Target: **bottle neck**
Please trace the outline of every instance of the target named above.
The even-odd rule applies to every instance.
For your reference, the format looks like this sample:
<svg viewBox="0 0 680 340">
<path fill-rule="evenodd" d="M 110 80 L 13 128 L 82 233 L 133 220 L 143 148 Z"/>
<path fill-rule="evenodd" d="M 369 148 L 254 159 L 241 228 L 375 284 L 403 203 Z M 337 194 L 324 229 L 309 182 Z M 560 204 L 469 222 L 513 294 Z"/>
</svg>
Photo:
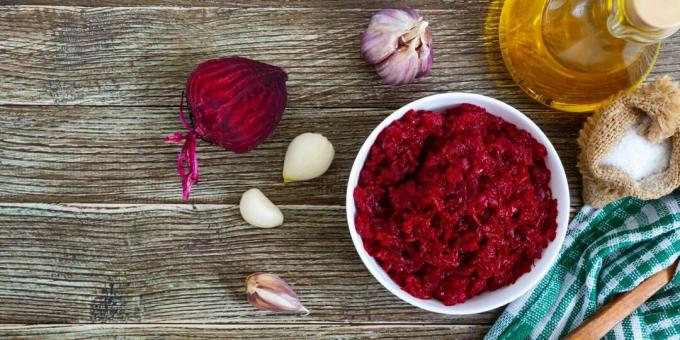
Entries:
<svg viewBox="0 0 680 340">
<path fill-rule="evenodd" d="M 607 6 L 609 10 L 609 15 L 607 21 L 608 30 L 615 37 L 638 43 L 647 44 L 659 43 L 664 39 L 674 34 L 680 27 L 664 29 L 655 28 L 645 24 L 628 5 L 626 0 L 606 0 Z"/>
</svg>

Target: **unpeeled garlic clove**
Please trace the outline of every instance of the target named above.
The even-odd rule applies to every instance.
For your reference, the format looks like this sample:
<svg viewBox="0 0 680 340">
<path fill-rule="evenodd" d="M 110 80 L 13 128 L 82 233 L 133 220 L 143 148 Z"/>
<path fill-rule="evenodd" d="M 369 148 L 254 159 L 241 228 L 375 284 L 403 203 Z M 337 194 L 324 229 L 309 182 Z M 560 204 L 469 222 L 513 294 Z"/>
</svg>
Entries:
<svg viewBox="0 0 680 340">
<path fill-rule="evenodd" d="M 309 315 L 309 311 L 302 304 L 298 296 L 286 282 L 278 276 L 274 274 L 264 273 L 254 273 L 246 278 L 246 291 L 248 300 L 251 305 L 259 309 L 284 313 L 298 313 L 302 312 Z"/>
<path fill-rule="evenodd" d="M 433 63 L 433 59 L 432 42 L 431 34 L 429 29 L 425 29 L 421 31 L 421 35 L 420 39 L 422 43 L 420 47 L 417 50 L 419 56 L 420 62 L 420 68 L 418 73 L 415 78 L 418 78 L 427 75 L 431 68 Z"/>
<path fill-rule="evenodd" d="M 431 33 L 427 23 L 416 9 L 405 8 L 403 9 L 388 9 L 380 11 L 374 15 L 362 38 L 361 45 L 361 51 L 364 58 L 368 63 L 375 66 L 378 73 L 386 83 L 393 85 L 404 85 L 419 77 L 426 75 L 432 67 L 433 59 Z"/>
<path fill-rule="evenodd" d="M 283 171 L 283 176 L 284 182 L 302 181 L 312 179 L 321 176 L 327 171 L 331 164 L 335 153 L 333 146 L 329 140 L 321 134 L 315 133 L 303 133 L 292 140 L 288 147 L 285 157 Z"/>
<path fill-rule="evenodd" d="M 410 46 L 402 46 L 387 59 L 383 62 L 376 65 L 376 71 L 386 83 L 394 85 L 402 85 L 414 80 L 420 69 L 420 62 L 418 54 Z"/>
<path fill-rule="evenodd" d="M 270 228 L 280 226 L 283 222 L 284 218 L 282 213 L 279 208 L 275 205 L 258 189 L 253 188 L 244 193 L 241 198 L 239 207 L 241 215 L 245 221 L 254 226 L 264 228 Z"/>
</svg>

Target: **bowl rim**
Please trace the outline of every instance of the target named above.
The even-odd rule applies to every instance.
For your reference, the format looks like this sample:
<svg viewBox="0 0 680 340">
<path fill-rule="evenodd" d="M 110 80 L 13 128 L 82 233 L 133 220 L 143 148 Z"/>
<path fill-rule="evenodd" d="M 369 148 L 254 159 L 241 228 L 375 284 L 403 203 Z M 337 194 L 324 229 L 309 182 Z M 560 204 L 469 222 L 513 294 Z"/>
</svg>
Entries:
<svg viewBox="0 0 680 340">
<path fill-rule="evenodd" d="M 515 108 L 497 99 L 477 94 L 461 92 L 449 92 L 424 97 L 406 104 L 389 115 L 370 133 L 357 154 L 349 175 L 346 194 L 346 214 L 352 242 L 364 265 L 378 282 L 395 296 L 416 307 L 433 312 L 452 315 L 462 315 L 486 312 L 505 305 L 517 299 L 538 284 L 556 262 L 565 239 L 569 220 L 570 197 L 567 178 L 562 162 L 554 147 L 542 130 L 528 117 Z M 553 192 L 553 196 L 557 201 L 558 211 L 556 236 L 543 251 L 541 258 L 535 260 L 530 271 L 521 275 L 513 284 L 491 291 L 484 292 L 462 303 L 447 306 L 435 299 L 418 299 L 398 286 L 364 248 L 361 236 L 357 233 L 354 219 L 356 212 L 353 193 L 370 150 L 379 134 L 394 121 L 400 118 L 408 111 L 438 100 L 444 100 L 452 102 L 442 107 L 448 108 L 467 103 L 477 105 L 489 110 L 489 106 L 495 106 L 522 122 L 522 126 L 517 127 L 526 131 L 545 146 L 548 152 L 546 163 L 551 159 L 555 160 L 549 168 L 551 172 L 551 192 L 556 185 L 560 192 Z M 500 291 L 505 289 L 511 289 L 507 294 L 484 306 L 471 307 L 466 305 L 475 298 Z"/>
</svg>

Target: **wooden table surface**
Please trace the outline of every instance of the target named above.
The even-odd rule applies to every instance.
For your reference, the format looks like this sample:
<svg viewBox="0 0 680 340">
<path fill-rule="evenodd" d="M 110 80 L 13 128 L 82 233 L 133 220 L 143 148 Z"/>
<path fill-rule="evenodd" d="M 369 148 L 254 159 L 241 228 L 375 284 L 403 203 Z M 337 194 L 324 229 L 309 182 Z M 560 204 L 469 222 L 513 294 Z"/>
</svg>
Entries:
<svg viewBox="0 0 680 340">
<path fill-rule="evenodd" d="M 107 0 L 96 3 L 85 0 L 0 0 L 0 278 L 0 337 L 49 336 L 60 339 L 96 336 L 218 337 L 267 336 L 279 338 L 336 337 L 481 338 L 501 311 L 467 316 L 447 316 L 421 311 L 397 299 L 379 284 L 363 266 L 352 245 L 346 225 L 344 206 L 345 184 L 353 158 L 370 131 L 391 111 L 416 98 L 448 91 L 468 91 L 496 97 L 524 111 L 546 132 L 561 156 L 569 178 L 574 210 L 581 205 L 575 138 L 586 115 L 557 112 L 533 102 L 517 88 L 503 66 L 496 40 L 500 1 L 472 0 L 407 3 L 421 10 L 432 25 L 436 58 L 431 76 L 404 87 L 385 86 L 359 55 L 359 38 L 374 10 L 404 4 L 373 0 L 257 1 L 177 0 Z M 238 54 L 281 66 L 289 73 L 289 104 L 279 128 L 264 144 L 248 154 L 237 155 L 203 142 L 199 143 L 201 180 L 188 203 L 181 202 L 181 184 L 174 168 L 178 146 L 162 144 L 163 136 L 181 129 L 177 116 L 180 94 L 189 72 L 204 59 Z M 283 185 L 280 174 L 286 145 L 295 135 L 310 131 L 324 133 L 336 146 L 336 158 L 328 173 L 315 181 Z M 306 316 L 273 315 L 250 308 L 244 297 L 244 277 L 255 271 L 277 272 L 292 284 L 312 313 Z M 240 217 L 237 204 L 241 193 L 252 187 L 260 188 L 282 207 L 287 223 L 273 230 L 249 227 Z M 654 73 L 680 76 L 680 34 L 665 44 Z"/>
</svg>

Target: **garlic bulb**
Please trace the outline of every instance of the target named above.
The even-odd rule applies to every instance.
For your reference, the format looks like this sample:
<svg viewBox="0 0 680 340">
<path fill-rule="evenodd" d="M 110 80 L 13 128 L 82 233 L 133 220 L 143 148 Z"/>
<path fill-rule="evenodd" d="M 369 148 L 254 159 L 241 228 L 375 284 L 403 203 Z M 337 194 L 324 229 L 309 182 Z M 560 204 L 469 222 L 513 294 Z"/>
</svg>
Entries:
<svg viewBox="0 0 680 340">
<path fill-rule="evenodd" d="M 278 276 L 274 274 L 262 273 L 256 273 L 246 277 L 246 291 L 248 300 L 251 305 L 259 309 L 267 310 L 275 312 L 292 313 L 304 312 L 309 315 L 309 311 L 302 304 L 298 296 L 286 282 Z"/>
<path fill-rule="evenodd" d="M 433 55 L 431 47 L 431 34 L 427 23 L 417 10 L 407 8 L 403 9 L 385 9 L 372 16 L 369 26 L 364 33 L 361 43 L 361 51 L 364 58 L 368 63 L 375 66 L 378 73 L 386 83 L 393 85 L 403 85 L 427 74 L 431 68 L 433 61 Z"/>
<path fill-rule="evenodd" d="M 253 188 L 247 191 L 242 195 L 239 208 L 242 216 L 245 221 L 254 226 L 264 228 L 270 228 L 282 225 L 283 223 L 283 215 L 279 208 L 275 205 L 258 189 Z"/>
<path fill-rule="evenodd" d="M 335 154 L 333 146 L 329 140 L 321 134 L 315 133 L 304 133 L 294 138 L 291 142 L 288 147 L 285 157 L 283 171 L 283 176 L 284 182 L 302 181 L 312 179 L 320 176 L 325 173 L 331 164 Z"/>
</svg>

